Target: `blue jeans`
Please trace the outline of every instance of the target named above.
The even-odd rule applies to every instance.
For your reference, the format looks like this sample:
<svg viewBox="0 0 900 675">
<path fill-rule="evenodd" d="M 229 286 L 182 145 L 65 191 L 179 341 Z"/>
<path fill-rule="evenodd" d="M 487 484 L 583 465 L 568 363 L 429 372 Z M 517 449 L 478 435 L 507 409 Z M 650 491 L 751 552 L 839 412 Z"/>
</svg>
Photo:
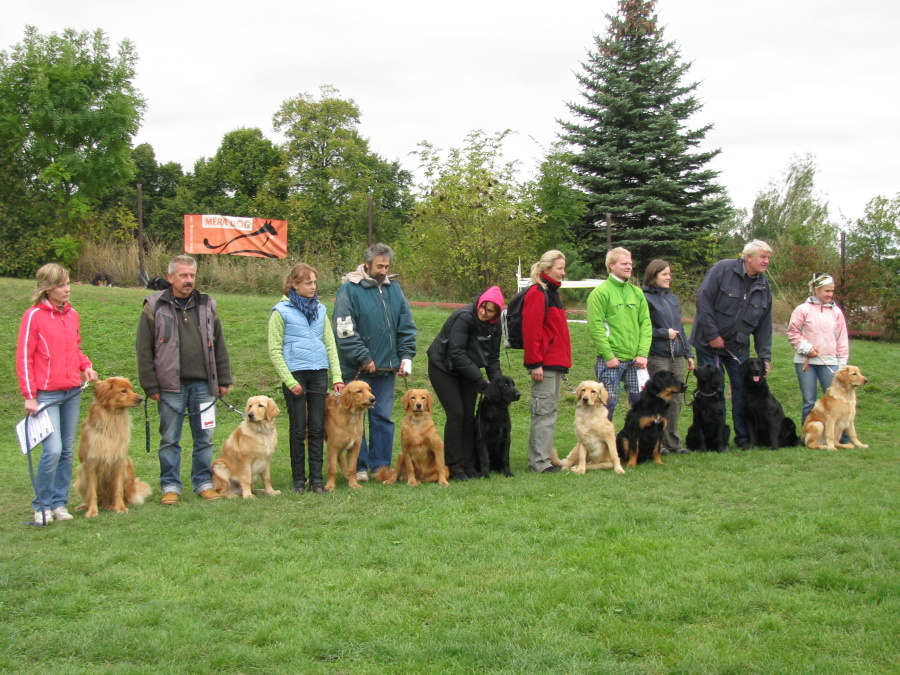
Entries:
<svg viewBox="0 0 900 675">
<path fill-rule="evenodd" d="M 801 427 L 814 406 L 818 398 L 817 387 L 817 382 L 821 385 L 823 393 L 828 389 L 832 382 L 835 372 L 828 366 L 823 364 L 819 365 L 809 364 L 807 370 L 803 372 L 803 363 L 794 363 L 802 398 L 802 412 Z"/>
<path fill-rule="evenodd" d="M 357 467 L 358 471 L 367 470 L 374 471 L 383 466 L 390 466 L 392 457 L 394 436 L 394 423 L 391 418 L 393 408 L 396 376 L 392 372 L 386 376 L 366 377 L 361 373 L 360 378 L 371 386 L 372 392 L 376 399 L 375 406 L 368 411 L 369 429 L 368 436 L 371 440 L 371 450 L 367 441 L 367 435 L 364 430 Z"/>
<path fill-rule="evenodd" d="M 181 440 L 185 410 L 191 413 L 189 417 L 193 444 L 191 480 L 194 491 L 198 494 L 206 489 L 212 489 L 211 466 L 213 447 L 212 440 L 214 429 L 204 429 L 201 424 L 199 411 L 208 407 L 216 399 L 210 394 L 207 382 L 195 382 L 181 386 L 180 393 L 160 392 L 161 400 L 158 407 L 160 419 L 160 433 L 161 437 L 159 450 L 161 491 L 182 494 L 182 482 L 180 476 L 181 452 Z"/>
<path fill-rule="evenodd" d="M 749 436 L 743 414 L 743 398 L 742 379 L 739 371 L 740 363 L 748 359 L 748 355 L 738 356 L 736 361 L 731 355 L 722 355 L 709 350 L 697 347 L 696 349 L 698 365 L 713 364 L 722 372 L 726 372 L 731 386 L 732 417 L 734 429 L 734 443 L 739 446 L 749 441 Z M 724 392 L 724 383 L 719 390 Z M 724 415 L 727 423 L 727 408 Z"/>
<path fill-rule="evenodd" d="M 608 394 L 607 406 L 609 419 L 612 420 L 614 411 L 618 401 L 619 393 L 619 385 L 621 381 L 629 397 L 630 404 L 634 404 L 640 398 L 640 389 L 638 385 L 637 370 L 634 360 L 620 361 L 619 366 L 613 369 L 607 367 L 601 356 L 597 356 L 595 369 L 598 381 L 604 384 Z"/>
<path fill-rule="evenodd" d="M 78 392 L 70 399 L 59 405 L 52 405 L 46 409 L 52 423 L 54 431 L 42 443 L 42 452 L 35 479 L 36 495 L 32 502 L 33 510 L 52 509 L 66 506 L 71 482 L 74 450 L 76 435 L 80 414 L 80 386 L 69 390 L 47 391 L 38 391 L 37 400 L 39 407 L 60 401 L 71 392 Z"/>
</svg>

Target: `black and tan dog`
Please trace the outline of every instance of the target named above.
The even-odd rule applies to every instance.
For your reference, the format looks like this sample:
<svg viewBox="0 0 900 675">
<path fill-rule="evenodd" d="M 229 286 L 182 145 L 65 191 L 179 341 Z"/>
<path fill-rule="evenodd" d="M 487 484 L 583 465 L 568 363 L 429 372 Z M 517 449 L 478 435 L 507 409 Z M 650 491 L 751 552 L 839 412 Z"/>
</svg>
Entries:
<svg viewBox="0 0 900 675">
<path fill-rule="evenodd" d="M 750 445 L 758 447 L 762 446 L 777 449 L 799 445 L 799 440 L 794 421 L 786 416 L 781 405 L 770 391 L 766 378 L 765 362 L 759 358 L 750 358 L 741 363 L 739 370 L 742 377 L 743 391 L 743 413 Z"/>
<path fill-rule="evenodd" d="M 491 471 L 503 473 L 507 477 L 513 477 L 510 466 L 511 422 L 509 410 L 510 404 L 520 399 L 521 395 L 511 377 L 501 376 L 491 380 L 483 393 L 475 418 L 475 447 L 476 473 L 481 477 L 488 477 Z"/>
<path fill-rule="evenodd" d="M 652 460 L 658 464 L 663 464 L 660 454 L 660 446 L 663 432 L 667 424 L 665 417 L 671 397 L 685 391 L 685 385 L 672 371 L 662 370 L 653 375 L 642 390 L 639 399 L 633 404 L 626 417 L 624 426 L 616 437 L 617 450 L 621 460 L 626 462 L 628 467 L 634 468 L 638 463 Z"/>
<path fill-rule="evenodd" d="M 694 370 L 697 386 L 690 405 L 693 411 L 693 421 L 687 432 L 686 439 L 686 447 L 693 451 L 704 451 L 725 452 L 728 447 L 731 429 L 725 422 L 724 374 L 713 364 L 704 364 Z"/>
</svg>

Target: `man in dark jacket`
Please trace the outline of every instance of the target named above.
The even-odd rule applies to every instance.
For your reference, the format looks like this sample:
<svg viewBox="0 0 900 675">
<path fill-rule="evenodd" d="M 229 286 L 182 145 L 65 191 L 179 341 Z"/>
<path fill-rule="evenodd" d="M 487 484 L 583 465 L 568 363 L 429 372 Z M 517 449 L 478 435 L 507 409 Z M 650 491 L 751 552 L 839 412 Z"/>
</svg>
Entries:
<svg viewBox="0 0 900 675">
<path fill-rule="evenodd" d="M 194 491 L 200 497 L 210 500 L 220 497 L 213 487 L 210 469 L 213 451 L 212 439 L 215 423 L 215 395 L 224 396 L 232 383 L 229 357 L 214 299 L 195 290 L 196 262 L 189 255 L 178 255 L 170 261 L 167 278 L 172 288 L 149 295 L 145 300 L 139 322 L 136 347 L 140 385 L 147 396 L 159 403 L 160 431 L 161 437 L 159 451 L 162 504 L 171 505 L 179 501 L 182 490 L 180 474 L 181 445 L 184 412 L 189 413 L 193 447 L 191 480 Z"/>
<path fill-rule="evenodd" d="M 399 285 L 387 276 L 394 252 L 389 246 L 378 242 L 365 251 L 363 264 L 345 276 L 336 298 L 333 320 L 343 378 L 346 383 L 358 378 L 367 381 L 377 402 L 369 411 L 369 436 L 364 434 L 357 465 L 357 481 L 368 481 L 368 472 L 391 464 L 394 434 L 394 423 L 391 418 L 393 407 L 396 375 L 405 376 L 411 373 L 411 360 L 415 356 L 417 331 L 409 305 Z"/>
<path fill-rule="evenodd" d="M 749 438 L 742 408 L 743 391 L 739 365 L 750 356 L 750 340 L 752 336 L 757 356 L 766 362 L 766 374 L 770 371 L 772 336 L 772 294 L 765 274 L 772 255 L 772 248 L 765 241 L 755 240 L 745 245 L 741 258 L 719 261 L 709 270 L 698 291 L 694 324 L 690 340 L 697 353 L 699 366 L 710 363 L 727 372 L 731 386 L 732 416 L 737 446 L 748 448 Z"/>
</svg>

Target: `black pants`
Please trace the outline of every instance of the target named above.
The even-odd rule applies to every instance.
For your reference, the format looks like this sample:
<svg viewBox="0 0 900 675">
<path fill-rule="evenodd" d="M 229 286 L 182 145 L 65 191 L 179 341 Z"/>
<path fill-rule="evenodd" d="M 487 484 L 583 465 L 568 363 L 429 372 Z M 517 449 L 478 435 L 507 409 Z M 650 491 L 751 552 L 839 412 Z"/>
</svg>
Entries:
<svg viewBox="0 0 900 675">
<path fill-rule="evenodd" d="M 296 397 L 282 382 L 282 386 L 289 419 L 289 440 L 292 478 L 295 483 L 305 481 L 305 449 L 304 442 L 308 441 L 309 459 L 309 473 L 311 483 L 322 483 L 325 400 L 327 392 L 327 369 L 317 370 L 295 371 L 291 373 L 303 389 L 303 393 Z"/>
<path fill-rule="evenodd" d="M 444 430 L 445 462 L 452 475 L 464 472 L 469 477 L 475 476 L 474 419 L 478 389 L 474 382 L 443 371 L 429 362 L 429 378 L 435 393 L 446 413 L 446 421 Z"/>
</svg>

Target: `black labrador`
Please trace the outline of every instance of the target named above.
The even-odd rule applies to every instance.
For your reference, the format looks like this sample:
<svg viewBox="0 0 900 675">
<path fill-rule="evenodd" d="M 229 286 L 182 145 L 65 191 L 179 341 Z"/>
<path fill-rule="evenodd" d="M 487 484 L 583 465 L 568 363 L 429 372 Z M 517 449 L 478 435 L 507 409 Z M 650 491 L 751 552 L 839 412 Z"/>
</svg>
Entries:
<svg viewBox="0 0 900 675">
<path fill-rule="evenodd" d="M 731 430 L 725 422 L 724 374 L 713 364 L 704 364 L 694 370 L 697 386 L 690 405 L 693 411 L 693 423 L 688 429 L 686 439 L 687 448 L 694 451 L 706 451 L 723 452 L 727 451 Z"/>
<path fill-rule="evenodd" d="M 509 411 L 510 404 L 520 399 L 521 395 L 511 377 L 501 376 L 490 381 L 483 393 L 475 418 L 476 472 L 479 477 L 488 477 L 491 471 L 499 472 L 508 477 L 513 477 L 510 466 L 511 421 Z"/>
<path fill-rule="evenodd" d="M 669 407 L 669 401 L 674 395 L 685 392 L 686 386 L 672 371 L 662 370 L 653 375 L 641 391 L 638 399 L 628 411 L 623 428 L 616 436 L 617 450 L 621 461 L 633 468 L 637 463 L 652 460 L 659 464 L 663 464 L 660 454 L 660 447 L 663 430 L 667 427 L 666 413 Z"/>
<path fill-rule="evenodd" d="M 739 370 L 742 378 L 743 390 L 743 411 L 750 444 L 756 447 L 764 446 L 776 449 L 798 445 L 799 441 L 794 421 L 786 416 L 781 405 L 770 391 L 766 378 L 765 362 L 759 358 L 750 358 L 741 363 Z"/>
</svg>

